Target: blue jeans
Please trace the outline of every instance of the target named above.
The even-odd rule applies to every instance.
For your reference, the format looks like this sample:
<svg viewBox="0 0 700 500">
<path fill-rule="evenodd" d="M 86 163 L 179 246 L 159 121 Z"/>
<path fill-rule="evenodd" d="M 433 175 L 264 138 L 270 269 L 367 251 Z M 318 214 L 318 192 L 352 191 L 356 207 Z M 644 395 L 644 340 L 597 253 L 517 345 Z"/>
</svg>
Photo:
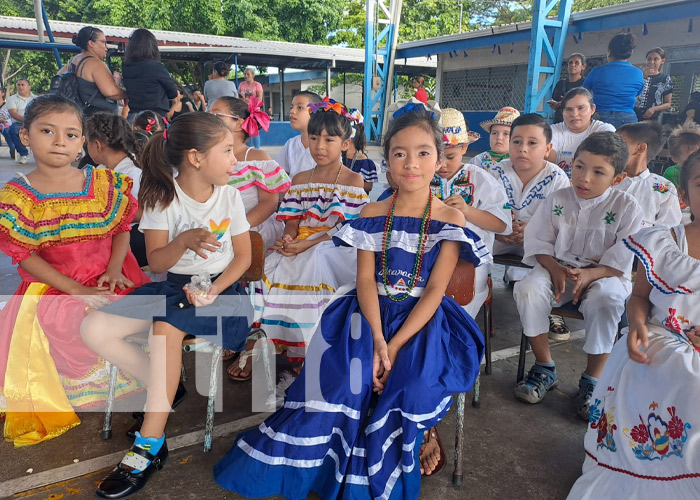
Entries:
<svg viewBox="0 0 700 500">
<path fill-rule="evenodd" d="M 612 125 L 618 130 L 622 125 L 629 123 L 636 123 L 638 120 L 636 113 L 632 112 L 616 111 L 601 111 L 597 111 L 599 120 Z"/>
<path fill-rule="evenodd" d="M 256 136 L 254 136 L 250 137 L 250 145 L 254 147 L 256 149 L 260 149 L 261 143 L 260 135 Z"/>
<path fill-rule="evenodd" d="M 21 141 L 19 136 L 19 132 L 23 124 L 15 122 L 11 126 L 9 130 L 9 136 L 12 143 L 13 143 L 16 150 L 21 156 L 27 156 L 29 152 L 28 151 L 27 147 L 23 145 Z"/>
</svg>

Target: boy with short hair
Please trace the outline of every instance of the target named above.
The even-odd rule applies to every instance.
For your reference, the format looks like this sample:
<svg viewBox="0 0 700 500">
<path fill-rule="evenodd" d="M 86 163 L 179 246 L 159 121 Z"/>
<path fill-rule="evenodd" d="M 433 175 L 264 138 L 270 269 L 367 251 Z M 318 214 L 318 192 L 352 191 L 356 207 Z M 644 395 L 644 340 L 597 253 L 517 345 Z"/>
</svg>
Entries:
<svg viewBox="0 0 700 500">
<path fill-rule="evenodd" d="M 277 161 L 288 174 L 291 179 L 298 173 L 312 169 L 315 163 L 310 153 L 307 127 L 310 117 L 308 106 L 310 104 L 321 102 L 322 98 L 318 94 L 308 91 L 303 91 L 296 94 L 293 99 L 290 111 L 290 125 L 292 129 L 300 131 L 300 135 L 293 137 L 286 142 L 278 156 Z"/>
<path fill-rule="evenodd" d="M 551 141 L 552 133 L 551 128 L 543 117 L 537 114 L 532 113 L 521 115 L 513 121 L 510 137 L 509 148 L 510 158 L 497 163 L 489 171 L 505 188 L 513 220 L 513 232 L 508 236 L 497 235 L 493 255 L 510 253 L 523 255 L 523 232 L 525 227 L 537 208 L 550 193 L 569 185 L 567 174 L 555 164 L 544 160 L 552 149 Z M 505 279 L 512 279 L 508 275 Z"/>
<path fill-rule="evenodd" d="M 700 127 L 684 125 L 674 128 L 668 140 L 668 148 L 671 159 L 675 164 L 667 169 L 663 172 L 663 177 L 671 181 L 677 189 L 678 185 L 679 187 L 681 166 L 691 154 L 700 149 Z"/>
<path fill-rule="evenodd" d="M 661 125 L 655 121 L 644 121 L 635 123 L 628 123 L 617 129 L 617 133 L 625 140 L 629 150 L 629 159 L 625 168 L 627 177 L 615 188 L 627 192 L 636 198 L 643 212 L 643 226 L 652 226 L 659 225 L 673 228 L 681 222 L 681 213 L 678 201 L 678 194 L 674 185 L 664 178 L 649 171 L 647 166 L 650 160 L 656 157 L 663 147 L 662 130 Z"/>
<path fill-rule="evenodd" d="M 675 128 L 672 132 L 668 140 L 668 145 L 669 153 L 674 165 L 666 169 L 663 173 L 663 178 L 670 180 L 677 189 L 680 184 L 680 175 L 682 165 L 691 154 L 700 149 L 700 127 L 695 125 L 683 125 Z M 691 212 L 690 207 L 683 202 L 683 198 L 679 196 L 679 204 L 681 211 L 683 225 L 690 224 L 691 218 Z"/>
<path fill-rule="evenodd" d="M 473 231 L 481 238 L 488 250 L 493 251 L 494 234 L 506 234 L 511 232 L 511 214 L 507 207 L 507 198 L 503 186 L 484 170 L 474 164 L 463 164 L 462 159 L 470 143 L 479 139 L 479 135 L 469 131 L 464 115 L 458 109 L 446 108 L 441 110 L 443 131 L 445 144 L 444 158 L 430 185 L 433 194 L 448 205 L 461 211 L 466 218 L 466 226 Z M 475 268 L 475 296 L 465 309 L 472 318 L 477 314 L 488 296 L 488 279 L 491 268 L 490 264 Z"/>
<path fill-rule="evenodd" d="M 514 296 L 525 334 L 529 338 L 536 361 L 525 378 L 515 386 L 515 398 L 532 404 L 541 402 L 547 392 L 558 384 L 555 366 L 549 350 L 547 316 L 553 305 L 560 305 L 572 301 L 584 316 L 586 335 L 584 350 L 588 355 L 587 366 L 581 377 L 575 404 L 581 418 L 588 420 L 591 395 L 613 346 L 619 322 L 625 307 L 625 302 L 631 291 L 631 272 L 633 256 L 625 249 L 622 239 L 637 231 L 641 225 L 641 209 L 632 195 L 615 188 L 627 177 L 624 171 L 629 154 L 625 142 L 611 131 L 592 134 L 582 142 L 575 154 L 572 173 L 572 185 L 553 193 L 540 205 L 526 229 L 524 262 L 535 266 L 530 274 L 515 285 Z"/>
</svg>

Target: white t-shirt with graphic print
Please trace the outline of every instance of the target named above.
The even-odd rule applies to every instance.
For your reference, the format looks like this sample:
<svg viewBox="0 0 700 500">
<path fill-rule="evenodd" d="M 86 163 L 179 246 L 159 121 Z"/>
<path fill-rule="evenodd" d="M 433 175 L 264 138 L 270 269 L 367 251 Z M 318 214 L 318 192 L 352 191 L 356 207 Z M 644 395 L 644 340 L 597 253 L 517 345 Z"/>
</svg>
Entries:
<svg viewBox="0 0 700 500">
<path fill-rule="evenodd" d="M 233 259 L 234 255 L 231 237 L 247 232 L 250 227 L 245 214 L 245 209 L 240 194 L 237 189 L 229 185 L 215 186 L 212 196 L 204 203 L 200 203 L 185 194 L 175 181 L 176 196 L 168 207 L 164 209 L 158 207 L 154 210 L 144 210 L 139 226 L 139 230 L 167 230 L 169 242 L 185 231 L 195 228 L 204 228 L 215 234 L 222 246 L 214 252 L 204 251 L 210 255 L 205 260 L 189 248 L 169 271 L 176 274 L 193 275 L 205 272 L 215 275 L 223 272 Z"/>
</svg>

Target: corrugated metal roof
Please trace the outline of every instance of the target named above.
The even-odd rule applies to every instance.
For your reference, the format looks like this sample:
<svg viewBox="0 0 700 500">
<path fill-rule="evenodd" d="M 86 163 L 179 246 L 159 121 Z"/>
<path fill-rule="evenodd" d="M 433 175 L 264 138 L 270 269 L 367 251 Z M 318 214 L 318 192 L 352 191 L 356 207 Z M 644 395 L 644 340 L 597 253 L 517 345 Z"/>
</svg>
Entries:
<svg viewBox="0 0 700 500">
<path fill-rule="evenodd" d="M 351 69 L 362 70 L 364 63 L 364 49 L 275 41 L 252 41 L 244 38 L 219 36 L 205 34 L 151 30 L 159 43 L 161 53 L 167 57 L 185 59 L 211 59 L 236 55 L 240 64 L 248 64 L 305 68 L 325 67 L 327 61 L 339 69 Z M 0 39 L 37 41 L 36 21 L 34 18 L 27 18 L 0 16 Z M 58 43 L 71 44 L 71 37 L 88 24 L 51 20 L 50 27 Z M 102 30 L 110 43 L 126 42 L 134 28 L 90 24 Z M 403 69 L 414 71 L 434 71 L 437 63 L 424 57 L 408 59 Z"/>
</svg>

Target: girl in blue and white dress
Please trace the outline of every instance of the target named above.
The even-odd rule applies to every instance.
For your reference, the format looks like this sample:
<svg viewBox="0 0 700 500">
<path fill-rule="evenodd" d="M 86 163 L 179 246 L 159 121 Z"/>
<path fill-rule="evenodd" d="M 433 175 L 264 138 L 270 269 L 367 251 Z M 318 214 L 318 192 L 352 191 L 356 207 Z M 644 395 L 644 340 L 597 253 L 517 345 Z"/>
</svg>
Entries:
<svg viewBox="0 0 700 500">
<path fill-rule="evenodd" d="M 257 428 L 239 436 L 230 452 L 214 469 L 215 480 L 223 487 L 254 498 L 278 495 L 300 500 L 313 491 L 325 499 L 416 499 L 420 492 L 420 469 L 418 454 L 424 431 L 440 422 L 449 409 L 453 394 L 470 390 L 477 376 L 483 352 L 483 339 L 478 327 L 457 303 L 443 295 L 459 257 L 478 265 L 491 259 L 478 237 L 465 227 L 464 215 L 432 196 L 429 185 L 440 162 L 442 132 L 429 113 L 416 111 L 402 114 L 391 123 L 385 139 L 385 157 L 398 187 L 396 194 L 387 200 L 366 205 L 359 219 L 346 224 L 334 238 L 336 244 L 357 247 L 357 288 L 331 302 L 322 317 L 309 346 L 305 366 L 298 379 L 288 389 L 283 407 Z"/>
<path fill-rule="evenodd" d="M 586 451 L 583 473 L 569 494 L 568 499 L 630 498 L 641 499 L 675 498 L 680 499 L 700 498 L 700 221 L 696 218 L 692 223 L 671 228 L 657 226 L 645 228 L 623 240 L 641 263 L 628 307 L 629 327 L 626 344 L 619 341 L 612 352 L 592 398 L 589 426 L 584 442 Z M 700 151 L 691 156 L 682 167 L 680 192 L 694 214 L 700 214 Z"/>
</svg>

